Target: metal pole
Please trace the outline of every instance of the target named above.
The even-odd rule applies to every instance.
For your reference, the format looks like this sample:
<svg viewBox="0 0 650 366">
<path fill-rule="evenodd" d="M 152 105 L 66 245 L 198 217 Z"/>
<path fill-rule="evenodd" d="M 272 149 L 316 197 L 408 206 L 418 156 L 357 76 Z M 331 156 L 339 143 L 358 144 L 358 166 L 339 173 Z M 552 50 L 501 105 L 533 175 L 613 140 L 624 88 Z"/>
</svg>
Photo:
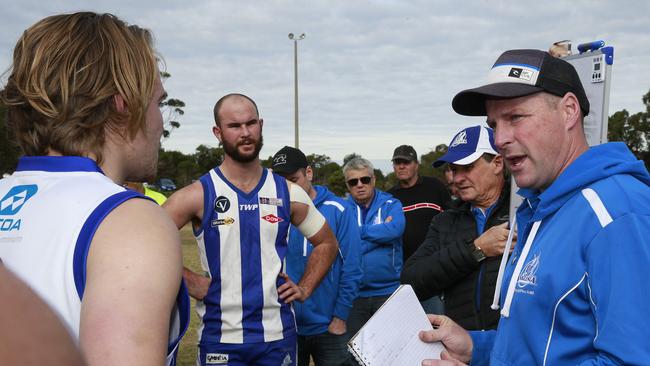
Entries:
<svg viewBox="0 0 650 366">
<path fill-rule="evenodd" d="M 298 69 L 297 46 L 297 39 L 294 39 L 294 107 L 295 105 L 294 112 L 294 132 L 295 148 L 299 150 L 299 128 L 298 95 Z"/>
</svg>

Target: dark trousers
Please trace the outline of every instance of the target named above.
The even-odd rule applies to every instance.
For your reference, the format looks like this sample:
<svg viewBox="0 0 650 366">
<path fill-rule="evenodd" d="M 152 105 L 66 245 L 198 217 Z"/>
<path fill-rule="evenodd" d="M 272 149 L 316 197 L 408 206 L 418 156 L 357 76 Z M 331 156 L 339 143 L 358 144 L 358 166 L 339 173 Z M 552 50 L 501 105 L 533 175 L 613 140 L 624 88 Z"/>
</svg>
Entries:
<svg viewBox="0 0 650 366">
<path fill-rule="evenodd" d="M 347 342 L 348 338 L 346 334 L 341 335 L 337 335 L 327 332 L 321 334 L 308 336 L 298 336 L 298 366 L 309 366 L 310 362 L 310 356 L 312 357 L 316 366 L 341 366 L 348 365 L 349 361 L 350 355 L 347 349 Z"/>
</svg>

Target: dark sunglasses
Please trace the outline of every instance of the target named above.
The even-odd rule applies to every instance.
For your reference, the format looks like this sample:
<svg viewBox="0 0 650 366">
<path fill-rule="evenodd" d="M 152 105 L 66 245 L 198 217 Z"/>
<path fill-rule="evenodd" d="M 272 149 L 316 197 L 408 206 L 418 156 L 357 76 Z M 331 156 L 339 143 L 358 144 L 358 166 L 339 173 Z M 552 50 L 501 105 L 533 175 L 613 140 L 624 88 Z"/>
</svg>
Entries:
<svg viewBox="0 0 650 366">
<path fill-rule="evenodd" d="M 363 176 L 365 177 L 358 178 L 354 178 L 347 180 L 347 182 L 348 186 L 352 187 L 357 185 L 360 180 L 361 182 L 361 183 L 365 185 L 370 183 L 372 178 L 369 176 Z"/>
</svg>

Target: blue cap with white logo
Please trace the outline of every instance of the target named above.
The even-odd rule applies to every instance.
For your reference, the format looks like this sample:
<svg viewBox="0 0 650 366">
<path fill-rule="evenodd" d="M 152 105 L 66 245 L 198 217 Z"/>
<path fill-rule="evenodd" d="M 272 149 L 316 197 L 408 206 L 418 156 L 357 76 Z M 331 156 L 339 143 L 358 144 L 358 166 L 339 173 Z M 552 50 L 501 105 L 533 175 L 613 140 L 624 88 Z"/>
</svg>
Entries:
<svg viewBox="0 0 650 366">
<path fill-rule="evenodd" d="M 491 128 L 479 126 L 473 126 L 464 129 L 457 133 L 452 140 L 446 153 L 432 164 L 435 168 L 447 163 L 461 165 L 467 165 L 472 163 L 485 154 L 498 155 L 494 142 L 494 133 Z"/>
</svg>

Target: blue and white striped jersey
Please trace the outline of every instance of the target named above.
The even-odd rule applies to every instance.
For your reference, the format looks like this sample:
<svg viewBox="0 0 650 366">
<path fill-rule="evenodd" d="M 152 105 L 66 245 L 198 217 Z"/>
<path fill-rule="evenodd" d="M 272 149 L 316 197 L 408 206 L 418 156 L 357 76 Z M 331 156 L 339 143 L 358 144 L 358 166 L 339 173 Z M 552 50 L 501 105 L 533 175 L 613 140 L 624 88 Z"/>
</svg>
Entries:
<svg viewBox="0 0 650 366">
<path fill-rule="evenodd" d="M 204 190 L 204 215 L 201 228 L 195 232 L 200 253 L 202 266 L 212 279 L 206 298 L 197 303 L 197 311 L 201 320 L 199 334 L 200 344 L 230 343 L 234 344 L 275 341 L 295 334 L 295 319 L 291 306 L 279 300 L 277 288 L 285 281 L 277 277 L 284 267 L 283 263 L 287 250 L 287 235 L 290 223 L 290 198 L 287 180 L 265 169 L 257 186 L 249 193 L 244 193 L 228 181 L 217 168 L 199 178 Z"/>
</svg>

